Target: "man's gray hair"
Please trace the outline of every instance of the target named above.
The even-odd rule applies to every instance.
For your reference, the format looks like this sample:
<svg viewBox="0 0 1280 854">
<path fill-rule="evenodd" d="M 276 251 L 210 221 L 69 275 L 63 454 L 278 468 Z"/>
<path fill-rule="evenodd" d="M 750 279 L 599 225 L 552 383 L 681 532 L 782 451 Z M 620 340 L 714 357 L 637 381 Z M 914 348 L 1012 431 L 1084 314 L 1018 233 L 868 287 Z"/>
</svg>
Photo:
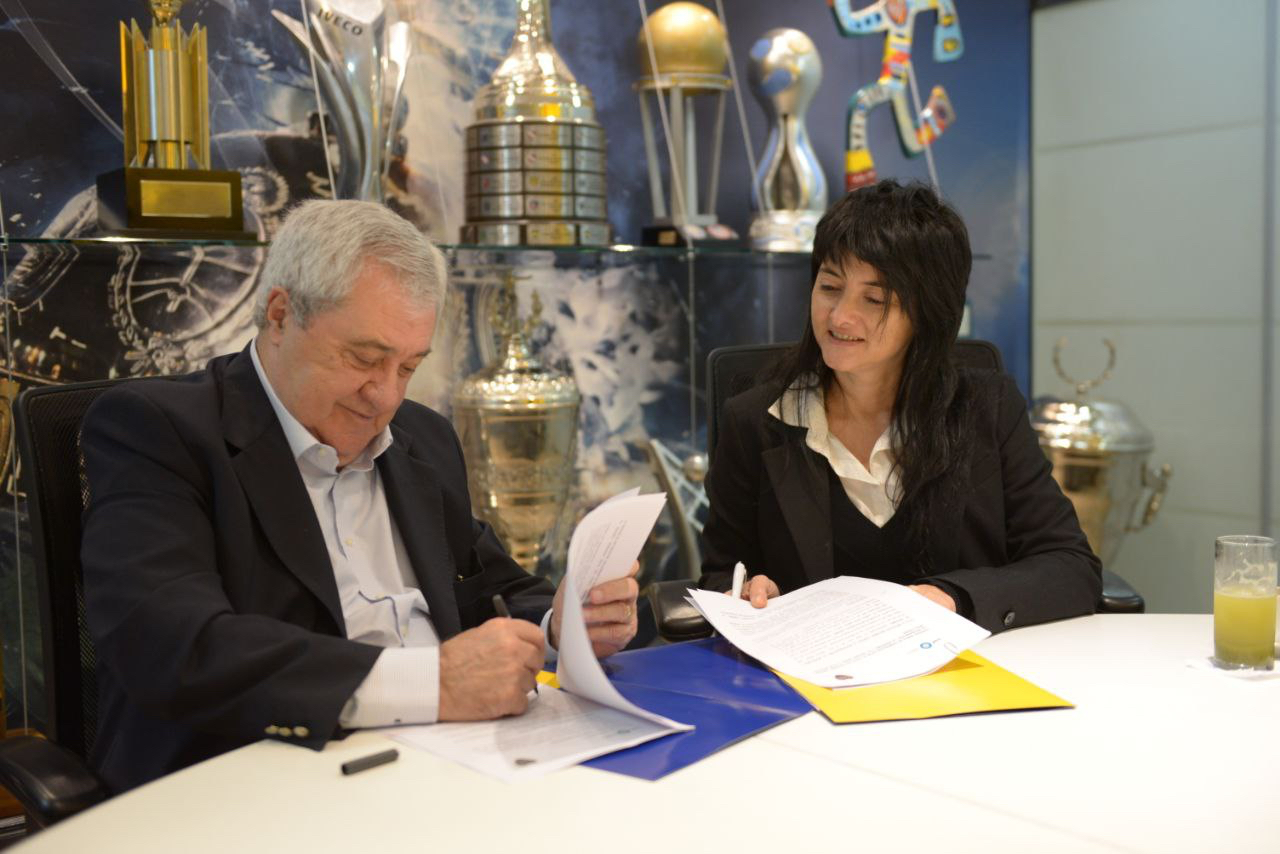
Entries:
<svg viewBox="0 0 1280 854">
<path fill-rule="evenodd" d="M 268 296 L 273 288 L 283 288 L 300 323 L 305 327 L 314 315 L 335 307 L 344 300 L 369 262 L 392 270 L 410 301 L 424 308 L 441 308 L 446 295 L 447 267 L 443 254 L 410 223 L 381 204 L 347 200 L 309 200 L 292 209 L 275 236 L 260 275 L 252 319 L 259 329 L 265 327 Z"/>
</svg>

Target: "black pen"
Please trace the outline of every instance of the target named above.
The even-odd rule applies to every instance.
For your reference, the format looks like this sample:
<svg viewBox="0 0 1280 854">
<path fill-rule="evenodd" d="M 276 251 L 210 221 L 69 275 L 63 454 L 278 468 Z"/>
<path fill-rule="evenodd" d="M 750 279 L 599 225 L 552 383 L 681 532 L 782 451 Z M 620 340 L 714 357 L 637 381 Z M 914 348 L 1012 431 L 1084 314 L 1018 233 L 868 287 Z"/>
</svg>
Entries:
<svg viewBox="0 0 1280 854">
<path fill-rule="evenodd" d="M 511 615 L 509 609 L 504 600 L 501 594 L 493 594 L 492 601 L 497 616 L 503 618 L 510 619 Z M 534 690 L 536 695 L 540 694 L 535 675 L 535 683 Z"/>
<path fill-rule="evenodd" d="M 344 775 L 350 775 L 395 761 L 399 755 L 397 749 L 389 749 L 384 751 L 345 762 L 341 766 L 341 770 Z"/>
<path fill-rule="evenodd" d="M 499 617 L 510 619 L 511 615 L 509 610 L 501 594 L 493 594 L 492 601 L 495 611 Z"/>
</svg>

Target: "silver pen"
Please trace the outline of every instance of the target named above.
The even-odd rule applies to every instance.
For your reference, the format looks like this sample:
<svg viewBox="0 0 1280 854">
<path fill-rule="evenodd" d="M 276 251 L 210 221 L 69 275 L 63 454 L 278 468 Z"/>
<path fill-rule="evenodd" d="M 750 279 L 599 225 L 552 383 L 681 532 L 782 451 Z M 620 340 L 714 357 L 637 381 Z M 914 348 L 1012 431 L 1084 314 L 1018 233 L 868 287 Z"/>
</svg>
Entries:
<svg viewBox="0 0 1280 854">
<path fill-rule="evenodd" d="M 732 579 L 731 596 L 735 599 L 741 598 L 741 595 L 747 572 L 743 562 L 737 562 L 734 567 Z"/>
</svg>

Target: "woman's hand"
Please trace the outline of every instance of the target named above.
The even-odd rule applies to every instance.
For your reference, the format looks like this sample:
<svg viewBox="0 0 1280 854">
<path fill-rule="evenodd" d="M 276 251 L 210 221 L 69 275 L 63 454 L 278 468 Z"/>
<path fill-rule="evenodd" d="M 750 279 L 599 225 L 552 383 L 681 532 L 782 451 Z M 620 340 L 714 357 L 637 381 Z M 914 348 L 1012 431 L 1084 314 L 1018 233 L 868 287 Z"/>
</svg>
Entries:
<svg viewBox="0 0 1280 854">
<path fill-rule="evenodd" d="M 767 600 L 779 596 L 781 592 L 775 582 L 763 575 L 752 576 L 744 585 L 741 594 L 741 598 L 746 599 L 756 608 L 764 608 L 767 604 Z"/>
<path fill-rule="evenodd" d="M 908 585 L 910 589 L 953 612 L 957 612 L 957 607 L 955 601 L 951 596 L 934 585 Z"/>
</svg>

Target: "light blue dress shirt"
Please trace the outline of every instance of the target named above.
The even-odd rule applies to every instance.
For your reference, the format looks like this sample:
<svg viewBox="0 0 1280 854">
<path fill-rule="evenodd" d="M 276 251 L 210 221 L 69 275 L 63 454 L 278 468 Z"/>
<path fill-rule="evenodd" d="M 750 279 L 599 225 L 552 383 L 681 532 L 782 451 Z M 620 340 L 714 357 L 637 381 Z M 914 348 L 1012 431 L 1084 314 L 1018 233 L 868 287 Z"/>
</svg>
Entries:
<svg viewBox="0 0 1280 854">
<path fill-rule="evenodd" d="M 348 639 L 385 647 L 367 676 L 341 711 L 339 725 L 350 728 L 433 722 L 438 718 L 439 684 L 439 640 L 401 538 L 387 506 L 384 485 L 374 462 L 393 442 L 387 426 L 357 458 L 339 471 L 336 449 L 320 442 L 290 413 L 277 396 L 261 366 L 256 338 L 250 348 L 252 362 L 284 433 L 312 503 L 333 568 Z"/>
</svg>

